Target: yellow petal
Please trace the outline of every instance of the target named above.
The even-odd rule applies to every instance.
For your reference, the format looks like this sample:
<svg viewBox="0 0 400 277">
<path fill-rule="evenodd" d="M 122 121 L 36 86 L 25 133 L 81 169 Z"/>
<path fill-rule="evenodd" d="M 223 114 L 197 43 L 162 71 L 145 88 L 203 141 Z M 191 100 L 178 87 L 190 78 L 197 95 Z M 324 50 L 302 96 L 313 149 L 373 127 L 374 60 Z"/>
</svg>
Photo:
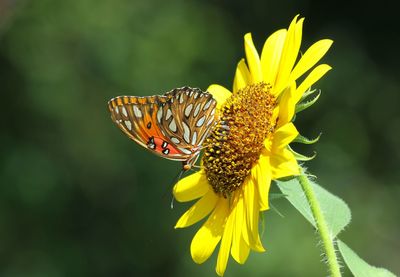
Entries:
<svg viewBox="0 0 400 277">
<path fill-rule="evenodd" d="M 269 191 L 271 183 L 270 171 L 269 166 L 269 158 L 263 155 L 261 155 L 259 159 L 258 163 L 255 167 L 255 172 L 256 178 L 254 182 L 257 186 L 257 190 L 259 195 L 259 200 L 260 208 L 261 212 L 269 209 Z"/>
<path fill-rule="evenodd" d="M 210 189 L 203 197 L 199 200 L 187 211 L 182 215 L 178 221 L 175 226 L 175 228 L 182 228 L 187 227 L 201 220 L 213 210 L 216 204 L 218 199 L 218 195 L 214 193 L 214 191 Z"/>
<path fill-rule="evenodd" d="M 289 87 L 285 89 L 281 96 L 281 100 L 279 102 L 279 117 L 277 126 L 278 128 L 283 125 L 291 121 L 292 120 L 295 113 L 295 109 L 296 103 L 294 97 L 294 95 L 296 91 L 296 83 L 293 81 Z"/>
<path fill-rule="evenodd" d="M 233 211 L 235 213 L 234 226 L 232 243 L 231 254 L 234 259 L 240 264 L 244 264 L 248 257 L 250 248 L 245 242 L 242 236 L 242 229 L 247 227 L 243 222 L 244 215 L 243 212 L 243 198 L 242 191 L 238 190 L 235 196 L 235 207 Z"/>
<path fill-rule="evenodd" d="M 265 251 L 262 245 L 259 235 L 258 231 L 259 209 L 260 211 L 259 205 L 258 194 L 255 194 L 255 190 L 254 185 L 252 178 L 247 178 L 243 185 L 244 195 L 244 205 L 245 211 L 244 211 L 246 227 L 243 227 L 242 231 L 243 233 L 243 237 L 245 241 L 254 251 L 261 252 Z"/>
<path fill-rule="evenodd" d="M 193 261 L 199 264 L 202 263 L 208 259 L 213 252 L 216 246 L 220 240 L 223 232 L 225 223 L 229 212 L 228 202 L 225 198 L 220 198 L 215 209 L 203 226 L 200 228 L 194 237 L 191 244 L 191 254 Z"/>
<path fill-rule="evenodd" d="M 277 149 L 283 148 L 285 147 L 297 137 L 299 133 L 293 123 L 289 123 L 282 126 L 278 129 L 275 131 L 273 141 L 273 152 Z"/>
<path fill-rule="evenodd" d="M 248 257 L 250 252 L 250 248 L 246 243 L 241 235 L 237 238 L 239 241 L 235 243 L 238 243 L 238 247 L 237 245 L 234 253 L 234 249 L 233 246 L 234 240 L 236 239 L 234 236 L 232 243 L 232 247 L 231 254 L 234 259 L 240 264 L 244 264 L 246 261 Z"/>
<path fill-rule="evenodd" d="M 304 18 L 302 18 L 297 22 L 297 15 L 292 21 L 289 27 L 285 42 L 282 53 L 282 57 L 279 65 L 278 74 L 274 91 L 273 91 L 275 95 L 279 95 L 289 84 L 289 77 L 294 65 L 297 58 L 301 43 L 302 33 L 302 29 Z"/>
<path fill-rule="evenodd" d="M 280 149 L 279 152 L 273 153 L 270 158 L 271 171 L 272 175 L 271 178 L 273 179 L 277 179 L 290 176 L 295 176 L 300 174 L 299 167 L 297 161 L 294 156 L 288 149 L 284 148 L 285 149 Z"/>
<path fill-rule="evenodd" d="M 174 186 L 173 191 L 174 196 L 177 201 L 181 202 L 185 202 L 193 200 L 203 196 L 209 189 L 210 187 L 207 180 L 205 172 L 202 170 L 190 175 L 182 179 Z"/>
<path fill-rule="evenodd" d="M 294 98 L 295 103 L 297 103 L 301 98 L 304 92 L 309 88 L 323 76 L 332 68 L 329 65 L 325 64 L 321 64 L 311 71 L 311 72 L 300 85 L 297 89 L 295 93 Z"/>
<path fill-rule="evenodd" d="M 235 92 L 239 90 L 244 88 L 246 86 L 251 83 L 251 76 L 244 59 L 241 59 L 237 66 L 234 81 L 233 88 L 233 92 Z"/>
<path fill-rule="evenodd" d="M 319 41 L 315 43 L 306 51 L 297 64 L 293 70 L 291 74 L 291 80 L 294 81 L 304 74 L 307 71 L 311 68 L 324 56 L 331 46 L 333 42 L 333 41 L 328 39 L 324 39 Z"/>
<path fill-rule="evenodd" d="M 262 81 L 262 76 L 260 59 L 257 51 L 252 40 L 252 37 L 250 33 L 247 33 L 244 37 L 245 45 L 245 49 L 246 57 L 249 68 L 249 70 L 251 74 L 253 83 L 257 83 Z"/>
<path fill-rule="evenodd" d="M 264 83 L 268 83 L 274 87 L 278 69 L 281 58 L 283 47 L 287 33 L 286 29 L 282 29 L 277 31 L 270 36 L 266 41 L 263 47 L 261 58 L 261 65 Z"/>
<path fill-rule="evenodd" d="M 217 84 L 213 84 L 208 87 L 207 91 L 213 95 L 213 97 L 217 102 L 217 109 L 220 109 L 225 103 L 227 99 L 231 96 L 231 92 L 227 89 L 224 87 Z"/>
<path fill-rule="evenodd" d="M 217 260 L 216 271 L 219 276 L 223 276 L 224 273 L 226 269 L 230 251 L 231 250 L 231 246 L 233 233 L 234 225 L 235 213 L 231 211 L 229 216 L 228 217 L 223 234 L 219 252 Z"/>
</svg>

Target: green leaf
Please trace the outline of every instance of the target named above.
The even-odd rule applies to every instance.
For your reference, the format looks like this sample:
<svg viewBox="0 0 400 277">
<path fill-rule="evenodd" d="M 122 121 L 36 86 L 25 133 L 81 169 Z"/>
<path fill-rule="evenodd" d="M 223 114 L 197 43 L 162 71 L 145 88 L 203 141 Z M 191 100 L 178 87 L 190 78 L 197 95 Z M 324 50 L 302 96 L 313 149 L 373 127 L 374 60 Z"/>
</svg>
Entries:
<svg viewBox="0 0 400 277">
<path fill-rule="evenodd" d="M 332 194 L 317 184 L 310 181 L 312 185 L 326 220 L 331 234 L 336 237 L 339 232 L 343 230 L 346 225 L 351 221 L 351 213 L 349 208 L 343 200 Z M 300 184 L 297 179 L 293 179 L 285 182 L 280 181 L 276 181 L 278 186 L 282 193 L 287 195 L 287 198 L 292 205 L 315 227 L 316 227 L 315 221 L 308 203 Z"/>
<path fill-rule="evenodd" d="M 342 255 L 345 262 L 354 276 L 357 277 L 395 277 L 395 275 L 389 271 L 383 268 L 378 268 L 370 265 L 363 260 L 351 249 L 344 243 L 338 239 L 337 243 L 339 250 Z"/>
</svg>

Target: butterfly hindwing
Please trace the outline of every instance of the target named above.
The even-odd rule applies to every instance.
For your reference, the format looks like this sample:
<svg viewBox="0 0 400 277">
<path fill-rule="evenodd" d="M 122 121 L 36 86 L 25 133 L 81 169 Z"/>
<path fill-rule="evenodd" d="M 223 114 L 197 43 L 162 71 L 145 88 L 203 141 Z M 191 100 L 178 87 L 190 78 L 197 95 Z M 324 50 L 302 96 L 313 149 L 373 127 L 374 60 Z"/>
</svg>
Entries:
<svg viewBox="0 0 400 277">
<path fill-rule="evenodd" d="M 173 142 L 183 151 L 188 151 L 200 145 L 208 134 L 213 125 L 214 121 L 216 103 L 211 94 L 203 92 L 199 89 L 194 89 L 186 87 L 174 90 L 169 92 L 174 96 L 163 105 L 161 121 L 160 119 L 159 123 L 162 129 Z"/>
</svg>

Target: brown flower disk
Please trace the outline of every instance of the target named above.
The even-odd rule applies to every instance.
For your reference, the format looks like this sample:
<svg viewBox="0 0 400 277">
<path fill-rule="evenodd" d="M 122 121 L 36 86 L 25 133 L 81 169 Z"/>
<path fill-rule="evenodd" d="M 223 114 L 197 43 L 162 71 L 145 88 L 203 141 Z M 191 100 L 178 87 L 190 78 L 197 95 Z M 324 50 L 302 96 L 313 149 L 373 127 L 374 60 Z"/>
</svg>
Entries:
<svg viewBox="0 0 400 277">
<path fill-rule="evenodd" d="M 245 179 L 249 174 L 252 167 L 259 157 L 264 146 L 263 142 L 274 129 L 275 122 L 271 122 L 272 113 L 275 106 L 275 97 L 270 94 L 271 87 L 263 82 L 258 84 L 250 85 L 232 94 L 220 111 L 220 121 L 213 130 L 211 134 L 206 141 L 205 154 L 203 157 L 203 164 L 205 168 L 206 176 L 214 191 L 226 198 L 235 190 L 241 186 Z"/>
</svg>

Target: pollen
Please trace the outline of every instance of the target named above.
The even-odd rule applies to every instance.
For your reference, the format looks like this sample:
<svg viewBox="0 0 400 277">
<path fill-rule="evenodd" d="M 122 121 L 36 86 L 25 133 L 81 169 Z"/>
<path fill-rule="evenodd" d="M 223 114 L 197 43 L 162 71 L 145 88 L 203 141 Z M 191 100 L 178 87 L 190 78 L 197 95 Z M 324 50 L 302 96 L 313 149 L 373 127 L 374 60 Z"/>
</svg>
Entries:
<svg viewBox="0 0 400 277">
<path fill-rule="evenodd" d="M 272 119 L 272 115 L 276 101 L 275 97 L 271 94 L 271 86 L 265 83 L 251 84 L 232 94 L 220 111 L 220 120 L 207 139 L 205 145 L 205 153 L 203 157 L 203 164 L 207 178 L 215 193 L 227 198 L 232 192 L 241 187 L 246 177 L 250 174 L 250 170 L 257 161 L 264 147 L 264 141 L 273 132 L 275 124 Z"/>
</svg>

